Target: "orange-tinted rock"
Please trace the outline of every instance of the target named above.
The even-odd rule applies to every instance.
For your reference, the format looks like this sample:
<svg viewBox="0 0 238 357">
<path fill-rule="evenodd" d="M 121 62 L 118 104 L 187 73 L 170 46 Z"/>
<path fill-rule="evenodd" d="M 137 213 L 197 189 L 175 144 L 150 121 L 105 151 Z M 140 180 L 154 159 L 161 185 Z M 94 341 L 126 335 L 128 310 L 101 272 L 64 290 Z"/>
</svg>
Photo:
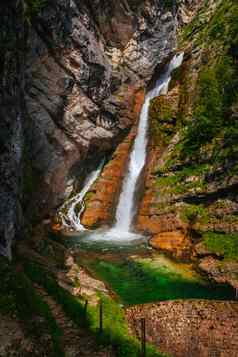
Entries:
<svg viewBox="0 0 238 357">
<path fill-rule="evenodd" d="M 136 132 L 136 126 L 134 126 L 131 131 L 124 140 L 117 148 L 110 162 L 105 166 L 100 178 L 99 179 L 92 188 L 93 195 L 87 202 L 87 207 L 81 219 L 83 225 L 88 228 L 95 228 L 105 224 L 110 224 L 113 220 L 117 202 L 121 189 L 123 178 L 125 174 L 128 162 L 128 158 L 130 153 L 131 147 L 133 143 Z M 144 98 L 144 94 L 143 90 L 136 93 L 131 89 L 131 102 L 130 104 L 133 109 L 131 113 L 131 119 L 135 122 L 138 118 Z"/>
<path fill-rule="evenodd" d="M 157 177 L 156 173 L 160 167 L 161 161 L 166 150 L 166 145 L 160 140 L 160 136 L 154 122 L 160 126 L 161 125 L 157 121 L 164 116 L 166 117 L 168 110 L 171 112 L 171 118 L 176 118 L 176 114 L 178 110 L 179 98 L 179 86 L 176 86 L 170 91 L 168 95 L 155 98 L 151 104 L 155 106 L 154 110 L 156 115 L 153 116 L 150 112 L 150 133 L 149 152 L 146 165 L 145 174 L 145 185 L 144 183 L 145 190 L 144 195 L 139 207 L 136 225 L 138 230 L 152 235 L 157 235 L 166 232 L 186 232 L 187 228 L 175 212 L 169 210 L 169 201 L 166 206 L 166 198 L 162 197 L 161 196 L 157 183 Z M 160 242 L 166 250 L 170 250 L 166 244 Z M 164 209 L 160 207 L 164 205 Z"/>
<path fill-rule="evenodd" d="M 155 234 L 177 230 L 186 230 L 186 228 L 182 223 L 176 216 L 172 214 L 167 214 L 169 215 L 153 216 L 144 216 L 140 215 L 137 222 L 137 228 L 141 231 L 151 234 Z"/>
<path fill-rule="evenodd" d="M 51 227 L 52 230 L 58 232 L 56 231 L 60 231 L 62 228 L 62 227 L 60 223 L 53 223 Z"/>
<path fill-rule="evenodd" d="M 174 231 L 170 232 L 166 232 L 160 233 L 154 236 L 149 242 L 152 247 L 156 249 L 166 251 L 174 254 L 178 257 L 180 257 L 184 256 L 188 253 L 189 253 L 191 247 L 191 243 L 185 233 L 181 231 Z"/>
</svg>

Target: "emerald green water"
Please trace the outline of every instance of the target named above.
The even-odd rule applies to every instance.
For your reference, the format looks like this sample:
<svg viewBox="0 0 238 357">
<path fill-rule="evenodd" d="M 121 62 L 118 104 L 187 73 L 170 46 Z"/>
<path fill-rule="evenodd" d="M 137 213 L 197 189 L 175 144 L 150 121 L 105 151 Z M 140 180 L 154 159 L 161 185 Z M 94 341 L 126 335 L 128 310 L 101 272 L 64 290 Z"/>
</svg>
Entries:
<svg viewBox="0 0 238 357">
<path fill-rule="evenodd" d="M 112 293 L 116 295 L 119 302 L 125 305 L 129 305 L 146 303 L 166 300 L 183 299 L 212 299 L 221 300 L 234 299 L 234 293 L 233 289 L 227 286 L 212 284 L 195 271 L 193 265 L 174 261 L 150 249 L 145 242 L 139 242 L 135 244 L 127 245 L 116 245 L 97 242 L 93 244 L 76 236 L 76 239 L 67 239 L 67 243 L 71 249 L 74 248 L 76 253 L 78 264 L 85 267 L 94 277 L 103 280 L 110 289 Z"/>
<path fill-rule="evenodd" d="M 224 286 L 212 285 L 194 273 L 189 272 L 188 268 L 182 267 L 176 272 L 170 266 L 166 265 L 166 258 L 161 265 L 153 264 L 153 260 L 147 259 L 116 261 L 112 262 L 100 259 L 90 263 L 89 268 L 99 277 L 106 282 L 118 296 L 123 304 L 139 304 L 164 300 L 183 299 L 197 298 L 198 299 L 227 299 L 232 298 L 233 291 L 230 287 Z"/>
</svg>

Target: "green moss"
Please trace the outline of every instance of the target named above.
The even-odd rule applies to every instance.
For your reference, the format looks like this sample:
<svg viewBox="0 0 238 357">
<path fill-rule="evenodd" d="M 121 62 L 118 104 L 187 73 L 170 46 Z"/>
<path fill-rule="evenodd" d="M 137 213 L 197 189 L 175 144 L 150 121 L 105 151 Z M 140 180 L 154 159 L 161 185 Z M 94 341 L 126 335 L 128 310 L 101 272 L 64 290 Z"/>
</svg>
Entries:
<svg viewBox="0 0 238 357">
<path fill-rule="evenodd" d="M 61 304 L 64 310 L 73 321 L 80 326 L 84 326 L 95 337 L 99 344 L 112 345 L 115 349 L 118 357 L 137 357 L 140 350 L 140 345 L 138 340 L 134 337 L 130 336 L 122 307 L 116 302 L 109 298 L 102 296 L 101 297 L 103 304 L 103 321 L 104 329 L 102 334 L 99 334 L 99 313 L 98 306 L 91 306 L 89 303 L 87 316 L 85 316 L 84 305 L 84 301 L 81 299 L 73 296 L 58 285 L 54 277 L 37 264 L 25 262 L 25 270 L 32 280 L 45 287 L 48 293 L 60 304 Z M 148 357 L 162 357 L 162 354 L 156 351 L 153 347 L 148 345 L 147 354 Z"/>
<path fill-rule="evenodd" d="M 190 155 L 199 149 L 203 145 L 210 141 L 217 133 L 221 129 L 222 125 L 222 91 L 220 87 L 213 67 L 205 70 L 200 73 L 199 86 L 199 94 L 197 102 L 195 106 L 194 113 L 194 118 L 188 125 L 184 134 L 184 145 L 182 151 L 183 155 Z"/>
<path fill-rule="evenodd" d="M 198 222 L 207 223 L 209 220 L 209 215 L 208 211 L 204 206 L 200 205 L 194 205 L 190 204 L 192 205 L 187 205 L 184 207 L 182 209 L 180 213 L 182 220 L 192 225 Z"/>
<path fill-rule="evenodd" d="M 238 11 L 238 6 L 237 2 L 228 0 L 220 5 L 210 21 L 206 25 L 204 31 L 193 23 L 189 26 L 202 35 L 203 57 L 203 62 L 200 69 L 197 85 L 192 116 L 193 120 L 189 121 L 187 126 L 183 133 L 183 147 L 181 151 L 182 158 L 191 157 L 195 157 L 199 158 L 201 149 L 208 143 L 212 143 L 213 159 L 219 164 L 224 164 L 226 159 L 232 160 L 237 153 L 238 124 L 231 116 L 231 108 L 235 106 L 238 101 L 237 87 L 238 83 L 237 59 L 238 37 L 237 33 L 238 29 L 237 21 Z M 195 22 L 200 20 L 198 16 Z M 219 142 L 217 138 L 223 138 Z"/>
<path fill-rule="evenodd" d="M 218 253 L 222 254 L 226 260 L 234 260 L 238 261 L 238 234 L 226 234 L 210 232 L 208 232 L 203 235 L 205 245 L 211 252 Z"/>
<path fill-rule="evenodd" d="M 179 182 L 180 180 L 179 176 L 175 175 L 171 174 L 173 175 L 165 176 L 158 178 L 157 182 L 157 186 L 162 188 L 165 187 L 172 188 L 171 186 L 175 187 Z"/>
<path fill-rule="evenodd" d="M 183 73 L 182 66 L 179 67 L 173 70 L 171 80 L 169 84 L 169 90 L 173 89 L 176 84 L 181 82 L 183 79 Z"/>
<path fill-rule="evenodd" d="M 150 134 L 153 139 L 153 143 L 160 145 L 167 144 L 173 133 L 175 129 L 176 124 L 176 120 L 174 112 L 172 109 L 172 107 L 166 97 L 162 96 L 153 99 L 150 104 L 150 113 L 149 111 L 150 119 Z"/>
<path fill-rule="evenodd" d="M 181 194 L 192 190 L 199 191 L 205 190 L 207 184 L 205 179 L 206 173 L 210 171 L 210 166 L 206 164 L 200 165 L 191 165 L 183 166 L 181 170 L 174 170 L 171 172 L 168 167 L 168 164 L 172 164 L 167 162 L 167 167 L 164 167 L 164 172 L 159 173 L 159 176 L 156 182 L 156 185 L 161 194 L 162 193 Z"/>
<path fill-rule="evenodd" d="M 92 199 L 94 197 L 95 193 L 94 191 L 90 191 L 86 193 L 84 200 L 86 208 L 87 208 L 89 203 Z"/>
</svg>

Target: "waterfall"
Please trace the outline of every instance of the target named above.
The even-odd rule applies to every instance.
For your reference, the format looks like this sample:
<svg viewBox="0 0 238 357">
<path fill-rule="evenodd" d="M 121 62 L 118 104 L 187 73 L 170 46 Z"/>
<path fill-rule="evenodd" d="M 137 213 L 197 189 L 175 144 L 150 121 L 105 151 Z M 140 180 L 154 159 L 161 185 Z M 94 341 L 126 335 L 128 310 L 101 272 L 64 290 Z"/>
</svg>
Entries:
<svg viewBox="0 0 238 357">
<path fill-rule="evenodd" d="M 107 230 L 103 228 L 94 232 L 87 232 L 90 234 L 85 237 L 86 241 L 92 241 L 118 243 L 123 242 L 124 244 L 144 238 L 140 235 L 132 232 L 132 223 L 135 211 L 135 207 L 134 207 L 136 187 L 146 161 L 148 138 L 148 122 L 150 101 L 154 98 L 160 95 L 166 95 L 170 84 L 172 71 L 177 68 L 182 64 L 184 54 L 182 53 L 174 56 L 156 83 L 155 87 L 147 93 L 141 112 L 136 137 L 130 155 L 127 174 L 124 179 L 120 196 L 116 212 L 116 223 L 111 229 Z M 80 222 L 80 214 L 84 211 L 83 200 L 84 196 L 89 190 L 92 184 L 99 175 L 101 171 L 101 167 L 100 167 L 90 175 L 83 189 L 73 200 L 67 214 L 66 219 L 70 221 L 70 226 L 79 231 L 85 230 L 84 229 Z M 82 205 L 79 215 L 76 214 L 75 208 L 78 203 Z M 82 236 L 81 241 L 84 239 Z"/>
<path fill-rule="evenodd" d="M 85 209 L 85 206 L 84 199 L 86 195 L 87 194 L 94 183 L 99 176 L 101 172 L 102 168 L 104 164 L 104 159 L 103 161 L 96 170 L 92 171 L 86 179 L 84 186 L 80 192 L 68 201 L 60 208 L 59 215 L 64 226 L 71 229 L 78 231 L 84 231 L 85 229 L 80 220 L 81 216 Z M 77 212 L 77 206 L 80 206 L 79 212 Z"/>
<path fill-rule="evenodd" d="M 147 130 L 148 132 L 148 121 L 150 101 L 157 96 L 167 94 L 172 71 L 177 68 L 182 64 L 184 54 L 182 53 L 174 56 L 164 72 L 156 83 L 155 88 L 147 93 L 141 112 L 139 121 L 137 137 L 136 137 L 133 148 L 131 152 L 129 163 L 128 172 L 124 180 L 122 189 L 116 213 L 116 223 L 114 227 L 114 231 L 126 232 L 130 232 L 132 222 L 134 214 L 134 199 L 137 182 L 140 175 L 144 167 L 146 159 L 146 154 L 148 139 Z"/>
</svg>

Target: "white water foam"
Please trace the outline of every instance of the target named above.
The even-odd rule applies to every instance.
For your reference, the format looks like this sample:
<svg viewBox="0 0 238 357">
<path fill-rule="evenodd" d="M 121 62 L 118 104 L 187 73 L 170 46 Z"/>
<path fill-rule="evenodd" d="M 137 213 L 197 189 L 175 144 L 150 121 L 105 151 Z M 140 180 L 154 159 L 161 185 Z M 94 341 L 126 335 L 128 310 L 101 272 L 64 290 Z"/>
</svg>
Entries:
<svg viewBox="0 0 238 357">
<path fill-rule="evenodd" d="M 104 161 L 103 161 L 96 170 L 92 171 L 86 180 L 83 188 L 78 194 L 73 197 L 63 205 L 60 209 L 59 215 L 61 218 L 64 227 L 65 227 L 78 231 L 82 231 L 86 230 L 82 224 L 81 223 L 81 216 L 85 209 L 85 206 L 84 199 L 86 195 L 100 174 L 103 166 L 104 165 Z M 79 212 L 77 212 L 77 208 L 76 210 L 77 205 L 81 205 Z M 66 213 L 63 212 L 66 211 Z"/>
<path fill-rule="evenodd" d="M 89 238 L 96 239 L 110 240 L 110 239 L 118 241 L 132 240 L 140 238 L 142 236 L 131 232 L 131 227 L 134 215 L 134 201 L 137 182 L 144 167 L 146 159 L 146 155 L 148 140 L 148 122 L 150 101 L 154 98 L 160 95 L 167 95 L 169 84 L 171 80 L 172 71 L 182 65 L 184 53 L 175 55 L 167 67 L 167 68 L 156 83 L 156 87 L 147 93 L 145 101 L 142 108 L 138 127 L 138 131 L 130 157 L 128 172 L 124 180 L 122 189 L 116 213 L 116 224 L 110 231 L 106 232 L 103 236 L 96 233 Z"/>
<path fill-rule="evenodd" d="M 177 68 L 182 64 L 184 54 L 182 53 L 174 56 L 164 72 L 156 83 L 155 87 L 147 93 L 141 112 L 139 122 L 137 134 L 130 156 L 129 161 L 128 172 L 124 180 L 122 190 L 116 212 L 116 224 L 109 230 L 99 230 L 95 232 L 89 232 L 86 239 L 90 241 L 101 242 L 111 242 L 118 243 L 123 242 L 123 244 L 134 241 L 143 239 L 142 235 L 131 232 L 134 213 L 134 200 L 137 183 L 146 162 L 146 158 L 148 139 L 148 122 L 150 101 L 154 98 L 158 96 L 167 94 L 172 71 Z M 93 183 L 99 175 L 101 171 L 101 167 L 91 174 L 86 183 L 84 188 L 77 196 L 72 199 L 72 204 L 65 218 L 70 221 L 70 227 L 73 227 L 77 231 L 85 230 L 80 221 L 80 216 L 84 209 L 83 200 L 84 197 L 89 190 Z M 83 204 L 79 215 L 76 214 L 75 208 L 78 203 Z M 65 224 L 67 227 L 67 220 Z"/>
</svg>

